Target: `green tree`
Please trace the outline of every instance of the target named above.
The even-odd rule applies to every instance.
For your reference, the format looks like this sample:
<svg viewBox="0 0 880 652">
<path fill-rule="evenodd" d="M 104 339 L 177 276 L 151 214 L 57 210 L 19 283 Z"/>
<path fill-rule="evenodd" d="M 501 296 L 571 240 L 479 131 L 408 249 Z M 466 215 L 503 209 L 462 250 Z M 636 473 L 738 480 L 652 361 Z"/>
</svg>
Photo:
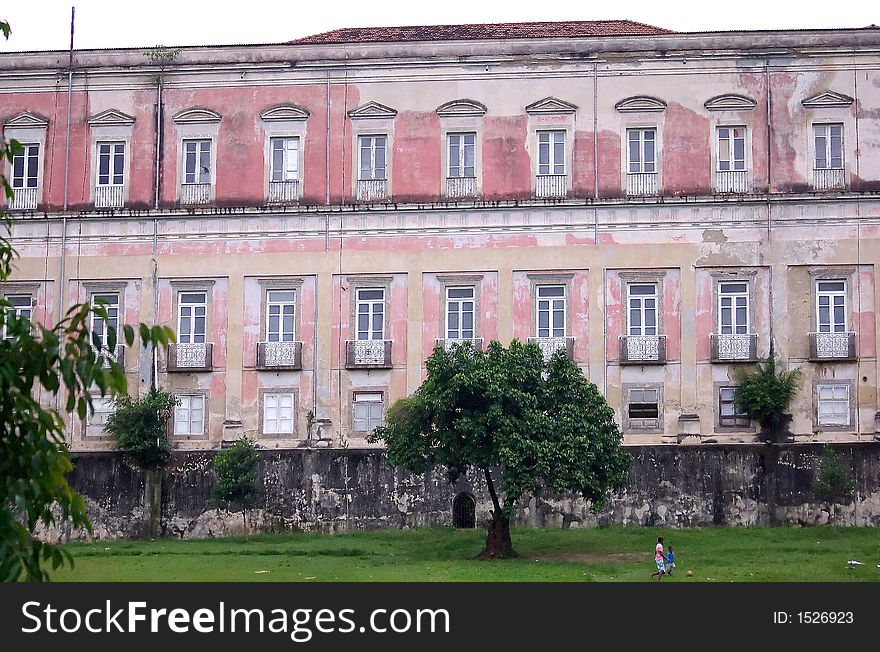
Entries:
<svg viewBox="0 0 880 652">
<path fill-rule="evenodd" d="M 624 487 L 632 457 L 620 449 L 621 436 L 612 411 L 594 384 L 590 383 L 562 351 L 545 364 L 539 347 L 514 340 L 506 350 L 499 342 L 491 341 L 487 352 L 477 351 L 468 345 L 457 345 L 449 352 L 438 346 L 427 361 L 427 378 L 414 394 L 395 403 L 388 411 L 385 424 L 368 437 L 371 442 L 385 441 L 389 463 L 417 473 L 425 473 L 438 466 L 446 470 L 450 483 L 472 470 L 481 473 L 494 506 L 481 559 L 517 557 L 510 538 L 510 519 L 519 501 L 528 493 L 576 491 L 589 500 L 595 512 L 605 507 L 608 490 Z"/>
<path fill-rule="evenodd" d="M 735 375 L 735 379 L 738 384 L 735 393 L 735 402 L 748 416 L 758 421 L 767 439 L 777 439 L 786 420 L 786 412 L 797 391 L 800 369 L 784 370 L 779 367 L 775 356 L 771 353 L 770 357 L 753 370 L 739 370 Z"/>
<path fill-rule="evenodd" d="M 817 465 L 816 477 L 813 482 L 813 487 L 816 494 L 826 502 L 831 503 L 847 495 L 853 488 L 853 482 L 849 472 L 838 454 L 829 444 L 825 444 L 822 455 Z"/>
<path fill-rule="evenodd" d="M 73 560 L 68 551 L 41 541 L 33 535 L 38 526 L 69 520 L 73 527 L 91 529 L 83 500 L 68 484 L 66 477 L 72 465 L 64 437 L 64 421 L 60 413 L 40 401 L 39 396 L 60 397 L 67 413 L 75 413 L 82 419 L 90 412 L 92 395 L 117 396 L 128 392 L 124 371 L 111 354 L 115 349 L 118 335 L 107 323 L 108 315 L 104 306 L 74 305 L 59 323 L 48 328 L 16 316 L 8 301 L 0 295 L 0 409 L 0 581 L 42 581 L 48 579 L 47 565 L 56 568 Z M 173 337 L 170 329 L 140 324 L 139 333 L 143 345 L 166 345 Z M 0 282 L 10 277 L 16 253 L 7 237 L 0 233 Z M 0 170 L 22 149 L 19 143 L 0 138 Z M 89 325 L 94 313 L 104 320 L 107 327 L 107 346 L 90 333 Z M 7 199 L 13 198 L 14 192 L 7 178 L 0 173 L 0 184 Z M 132 346 L 135 340 L 135 329 L 127 325 L 123 328 L 125 344 Z M 9 37 L 9 24 L 0 20 L 0 32 Z M 4 233 L 9 233 L 10 221 L 3 216 Z"/>
<path fill-rule="evenodd" d="M 114 402 L 115 410 L 108 418 L 103 430 L 115 436 L 115 447 L 134 463 L 145 469 L 153 469 L 164 466 L 171 457 L 170 445 L 167 434 L 167 425 L 177 400 L 173 395 L 161 390 L 151 389 L 149 393 L 139 398 L 124 395 L 118 396 Z"/>
<path fill-rule="evenodd" d="M 246 437 L 235 442 L 231 447 L 216 454 L 213 459 L 213 467 L 217 477 L 217 481 L 213 491 L 216 504 L 228 508 L 237 504 L 243 511 L 245 522 L 247 511 L 255 507 L 262 491 L 258 470 L 260 455 L 254 443 Z"/>
</svg>

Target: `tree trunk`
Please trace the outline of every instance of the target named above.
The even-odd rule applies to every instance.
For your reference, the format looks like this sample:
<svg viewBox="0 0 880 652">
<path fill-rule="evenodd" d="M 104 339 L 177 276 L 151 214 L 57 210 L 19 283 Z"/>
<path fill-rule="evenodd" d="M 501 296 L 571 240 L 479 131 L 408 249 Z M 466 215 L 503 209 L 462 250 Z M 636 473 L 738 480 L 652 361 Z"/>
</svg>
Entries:
<svg viewBox="0 0 880 652">
<path fill-rule="evenodd" d="M 488 522 L 486 542 L 483 549 L 476 559 L 501 559 L 518 558 L 519 556 L 512 546 L 509 517 L 504 514 L 499 502 L 490 471 L 487 467 L 484 471 L 488 490 L 493 502 L 492 520 Z"/>
<path fill-rule="evenodd" d="M 144 533 L 145 537 L 154 539 L 161 537 L 161 513 L 162 479 L 163 473 L 162 469 L 146 469 L 144 472 Z"/>
</svg>

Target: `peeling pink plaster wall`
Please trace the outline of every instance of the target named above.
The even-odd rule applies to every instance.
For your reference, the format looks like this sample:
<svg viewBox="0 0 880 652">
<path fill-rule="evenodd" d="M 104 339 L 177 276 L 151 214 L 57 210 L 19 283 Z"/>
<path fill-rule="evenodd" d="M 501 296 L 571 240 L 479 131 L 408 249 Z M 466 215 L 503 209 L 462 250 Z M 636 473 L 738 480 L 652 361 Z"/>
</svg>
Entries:
<svg viewBox="0 0 880 652">
<path fill-rule="evenodd" d="M 436 274 L 423 273 L 423 290 L 422 353 L 423 357 L 427 360 L 436 345 L 436 339 L 441 337 L 442 328 L 441 303 L 441 284 L 438 280 Z"/>
<path fill-rule="evenodd" d="M 695 278 L 696 292 L 695 308 L 696 312 L 695 320 L 696 354 L 697 361 L 704 362 L 709 361 L 711 357 L 711 334 L 715 332 L 714 317 L 714 296 L 713 292 L 714 280 L 709 271 L 704 269 L 697 269 Z"/>
<path fill-rule="evenodd" d="M 669 103 L 665 112 L 665 122 L 662 137 L 662 195 L 702 195 L 711 194 L 712 185 L 711 176 L 710 131 L 708 118 L 673 101 Z"/>
<path fill-rule="evenodd" d="M 680 360 L 681 342 L 681 292 L 680 271 L 676 269 L 668 269 L 662 280 L 663 304 L 663 311 L 662 334 L 666 335 L 666 350 L 667 360 L 672 361 Z"/>
<path fill-rule="evenodd" d="M 532 297 L 531 284 L 528 274 L 533 272 L 518 271 L 513 273 L 512 282 L 513 337 L 521 342 L 527 342 L 529 337 L 534 336 L 535 326 L 535 318 L 532 311 Z"/>
<path fill-rule="evenodd" d="M 876 354 L 876 314 L 873 308 L 875 304 L 875 272 L 873 266 L 864 265 L 859 267 L 856 276 L 856 305 L 853 310 L 855 326 L 858 332 L 857 344 L 859 358 L 874 358 Z"/>
<path fill-rule="evenodd" d="M 773 190 L 792 191 L 805 190 L 810 182 L 798 172 L 796 162 L 802 147 L 805 118 L 800 101 L 796 102 L 795 114 L 791 112 L 792 98 L 797 88 L 797 75 L 789 73 L 773 73 L 771 77 L 772 100 L 771 105 L 772 136 L 771 149 L 772 168 L 771 172 Z M 810 156 L 805 151 L 801 156 Z"/>
<path fill-rule="evenodd" d="M 620 338 L 623 334 L 624 319 L 623 315 L 625 295 L 624 289 L 618 272 L 607 273 L 605 280 L 605 300 L 606 336 L 606 362 L 615 362 L 619 360 Z"/>
<path fill-rule="evenodd" d="M 594 148 L 595 134 L 590 131 L 576 131 L 574 135 L 571 169 L 572 197 L 595 197 L 595 155 Z"/>
<path fill-rule="evenodd" d="M 392 350 L 392 361 L 395 366 L 405 366 L 407 358 L 408 314 L 408 299 L 407 276 L 403 274 L 395 274 L 391 283 L 389 304 L 388 308 L 390 312 L 390 337 L 393 341 Z M 397 395 L 406 395 L 406 378 L 403 374 L 400 380 L 402 384 Z"/>
<path fill-rule="evenodd" d="M 483 126 L 482 158 L 483 186 L 483 195 L 488 198 L 525 198 L 531 196 L 531 163 L 529 154 L 525 146 L 527 135 L 527 116 L 485 116 Z"/>
<path fill-rule="evenodd" d="M 622 177 L 622 167 L 621 136 L 617 131 L 604 130 L 600 128 L 599 137 L 599 157 L 598 161 L 599 177 L 599 193 L 601 197 L 610 198 L 623 196 Z"/>
<path fill-rule="evenodd" d="M 751 159 L 748 163 L 750 166 L 753 190 L 762 190 L 767 184 L 767 112 L 766 81 L 764 75 L 746 74 L 740 74 L 737 78 L 739 88 L 734 91 L 752 98 L 757 102 L 756 106 L 747 113 L 747 119 L 736 121 L 749 126 L 752 150 Z"/>
<path fill-rule="evenodd" d="M 422 112 L 400 111 L 394 119 L 394 130 L 391 142 L 392 147 L 391 192 L 394 200 L 405 201 L 427 200 L 437 197 L 441 181 L 441 154 L 440 119 L 436 112 Z"/>
</svg>

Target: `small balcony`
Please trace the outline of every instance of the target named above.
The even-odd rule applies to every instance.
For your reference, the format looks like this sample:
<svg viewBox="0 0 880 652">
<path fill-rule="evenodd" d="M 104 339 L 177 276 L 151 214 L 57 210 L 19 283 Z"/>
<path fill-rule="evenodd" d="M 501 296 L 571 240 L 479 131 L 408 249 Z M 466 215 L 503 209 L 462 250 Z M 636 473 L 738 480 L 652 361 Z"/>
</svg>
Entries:
<svg viewBox="0 0 880 652">
<path fill-rule="evenodd" d="M 109 368 L 111 362 L 115 362 L 119 365 L 124 368 L 125 364 L 125 345 L 117 345 L 113 351 L 108 350 L 102 351 L 102 352 L 105 357 L 103 367 Z"/>
<path fill-rule="evenodd" d="M 269 182 L 267 202 L 270 204 L 292 204 L 297 202 L 299 198 L 299 180 L 288 180 L 290 181 Z"/>
<path fill-rule="evenodd" d="M 855 332 L 814 332 L 809 334 L 809 360 L 816 362 L 843 361 L 852 361 L 857 360 Z"/>
<path fill-rule="evenodd" d="M 728 170 L 726 171 L 716 171 L 715 178 L 715 189 L 717 193 L 727 194 L 746 193 L 749 191 L 749 180 L 748 171 L 742 170 Z"/>
<path fill-rule="evenodd" d="M 537 344 L 542 352 L 545 362 L 549 361 L 557 351 L 561 350 L 565 351 L 566 355 L 569 359 L 573 358 L 573 354 L 575 339 L 574 337 L 529 337 L 527 342 Z"/>
<path fill-rule="evenodd" d="M 757 334 L 714 334 L 710 336 L 711 362 L 752 362 L 757 360 Z"/>
<path fill-rule="evenodd" d="M 212 370 L 212 363 L 213 343 L 177 343 L 168 345 L 167 360 L 167 372 L 195 372 Z"/>
<path fill-rule="evenodd" d="M 537 198 L 564 198 L 567 194 L 567 175 L 538 175 L 536 178 L 535 194 Z"/>
<path fill-rule="evenodd" d="M 372 179 L 368 180 L 358 180 L 356 197 L 358 201 L 366 202 L 379 201 L 383 201 L 388 199 L 388 183 L 387 179 Z"/>
<path fill-rule="evenodd" d="M 449 177 L 446 181 L 446 195 L 448 199 L 471 198 L 477 196 L 477 181 L 476 177 Z"/>
<path fill-rule="evenodd" d="M 8 208 L 11 210 L 34 210 L 37 208 L 38 196 L 38 188 L 34 187 L 24 187 L 22 188 L 14 188 L 14 196 L 9 201 Z"/>
<path fill-rule="evenodd" d="M 449 351 L 458 346 L 467 346 L 471 347 L 475 350 L 479 351 L 483 350 L 483 338 L 470 338 L 448 339 L 439 338 L 435 341 L 437 346 L 442 346 L 445 350 Z"/>
<path fill-rule="evenodd" d="M 628 173 L 626 176 L 626 192 L 627 196 L 653 196 L 658 194 L 658 176 L 656 172 L 653 173 Z"/>
<path fill-rule="evenodd" d="M 203 205 L 211 203 L 212 188 L 212 184 L 208 183 L 200 183 L 196 184 L 182 184 L 180 187 L 180 205 Z"/>
<path fill-rule="evenodd" d="M 110 208 L 120 208 L 124 207 L 124 185 L 99 185 L 95 187 L 95 208 L 99 209 Z"/>
<path fill-rule="evenodd" d="M 620 336 L 620 364 L 666 364 L 666 335 L 649 335 L 647 336 Z"/>
<path fill-rule="evenodd" d="M 353 369 L 386 369 L 392 367 L 392 340 L 347 340 L 346 345 L 346 368 Z"/>
<path fill-rule="evenodd" d="M 302 341 L 283 341 L 281 342 L 258 342 L 257 347 L 257 368 L 261 370 L 302 370 Z"/>
<path fill-rule="evenodd" d="M 834 190 L 841 190 L 845 189 L 845 170 L 842 168 L 829 168 L 825 169 L 813 169 L 813 186 L 816 191 Z"/>
</svg>

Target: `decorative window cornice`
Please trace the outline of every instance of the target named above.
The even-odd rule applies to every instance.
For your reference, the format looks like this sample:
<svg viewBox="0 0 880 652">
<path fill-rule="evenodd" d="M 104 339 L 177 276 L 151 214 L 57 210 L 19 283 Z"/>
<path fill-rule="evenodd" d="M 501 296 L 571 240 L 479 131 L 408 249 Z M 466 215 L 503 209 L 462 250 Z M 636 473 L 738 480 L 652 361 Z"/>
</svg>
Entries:
<svg viewBox="0 0 880 652">
<path fill-rule="evenodd" d="M 6 120 L 3 124 L 6 129 L 17 128 L 48 128 L 49 120 L 43 117 L 38 114 L 25 111 L 14 116 Z"/>
<path fill-rule="evenodd" d="M 348 112 L 350 119 L 369 119 L 392 118 L 397 115 L 397 110 L 377 102 L 371 101 L 356 108 Z"/>
<path fill-rule="evenodd" d="M 632 112 L 664 112 L 667 106 L 666 102 L 658 98 L 650 96 L 632 96 L 619 101 L 615 105 L 615 109 L 619 112 L 623 113 Z"/>
<path fill-rule="evenodd" d="M 483 274 L 453 274 L 451 275 L 438 275 L 437 280 L 442 283 L 447 284 L 454 284 L 459 283 L 463 284 L 480 282 L 483 278 Z"/>
<path fill-rule="evenodd" d="M 826 90 L 819 94 L 806 99 L 802 100 L 802 105 L 808 108 L 821 108 L 848 107 L 853 103 L 854 99 L 846 95 L 830 90 Z"/>
<path fill-rule="evenodd" d="M 134 117 L 116 109 L 111 108 L 89 117 L 88 124 L 93 127 L 98 126 L 128 126 L 133 125 L 135 121 Z"/>
<path fill-rule="evenodd" d="M 642 270 L 640 271 L 622 271 L 618 273 L 618 275 L 621 281 L 627 283 L 642 283 L 659 282 L 666 276 L 666 270 Z"/>
<path fill-rule="evenodd" d="M 221 119 L 221 115 L 213 110 L 198 107 L 181 111 L 174 115 L 172 119 L 176 124 L 191 124 L 218 123 Z"/>
<path fill-rule="evenodd" d="M 466 99 L 458 99 L 446 103 L 440 106 L 436 109 L 436 113 L 441 117 L 471 117 L 484 115 L 487 111 L 487 107 L 481 103 L 474 100 Z"/>
<path fill-rule="evenodd" d="M 724 94 L 711 98 L 704 103 L 704 107 L 708 110 L 713 111 L 718 111 L 733 110 L 737 111 L 746 110 L 753 110 L 757 103 L 756 100 L 746 96 L 735 94 Z"/>
<path fill-rule="evenodd" d="M 295 105 L 279 105 L 263 111 L 260 115 L 261 119 L 266 122 L 287 121 L 300 121 L 305 120 L 310 116 L 310 112 L 306 109 Z"/>
<path fill-rule="evenodd" d="M 296 289 L 302 286 L 304 282 L 303 277 L 270 277 L 266 278 L 259 278 L 257 281 L 263 289 Z"/>
<path fill-rule="evenodd" d="M 574 114 L 577 110 L 577 106 L 563 100 L 550 96 L 525 106 L 526 113 L 533 115 L 560 114 Z"/>
</svg>

